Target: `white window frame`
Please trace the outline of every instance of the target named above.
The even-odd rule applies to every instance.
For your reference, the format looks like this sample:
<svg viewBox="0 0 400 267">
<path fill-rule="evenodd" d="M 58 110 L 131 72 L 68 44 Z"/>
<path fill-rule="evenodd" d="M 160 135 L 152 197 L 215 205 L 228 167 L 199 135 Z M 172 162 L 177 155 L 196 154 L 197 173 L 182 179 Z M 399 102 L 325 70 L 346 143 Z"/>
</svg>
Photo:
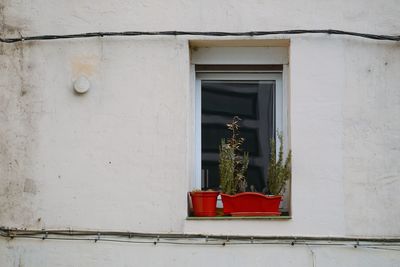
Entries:
<svg viewBox="0 0 400 267">
<path fill-rule="evenodd" d="M 287 66 L 284 66 L 283 71 L 222 71 L 199 71 L 195 73 L 195 134 L 195 155 L 194 172 L 192 184 L 192 188 L 198 189 L 202 188 L 201 173 L 201 116 L 201 80 L 226 80 L 231 81 L 239 80 L 244 81 L 249 80 L 265 81 L 267 82 L 274 81 L 276 86 L 275 102 L 276 106 L 274 111 L 275 113 L 275 127 L 277 132 L 282 132 L 284 137 L 284 146 L 286 150 L 288 147 L 288 129 L 288 92 L 286 79 L 287 77 Z M 277 143 L 277 149 L 280 144 L 278 139 L 276 137 Z"/>
</svg>

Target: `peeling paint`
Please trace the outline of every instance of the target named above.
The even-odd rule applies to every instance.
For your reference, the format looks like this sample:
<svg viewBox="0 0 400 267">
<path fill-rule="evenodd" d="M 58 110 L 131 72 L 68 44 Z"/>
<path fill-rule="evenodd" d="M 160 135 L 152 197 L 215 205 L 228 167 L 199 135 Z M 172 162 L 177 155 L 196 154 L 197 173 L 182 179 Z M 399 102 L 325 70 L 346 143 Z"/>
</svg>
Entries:
<svg viewBox="0 0 400 267">
<path fill-rule="evenodd" d="M 25 179 L 24 186 L 24 187 L 23 191 L 27 193 L 36 194 L 36 189 L 37 191 L 35 181 L 31 179 Z"/>
</svg>

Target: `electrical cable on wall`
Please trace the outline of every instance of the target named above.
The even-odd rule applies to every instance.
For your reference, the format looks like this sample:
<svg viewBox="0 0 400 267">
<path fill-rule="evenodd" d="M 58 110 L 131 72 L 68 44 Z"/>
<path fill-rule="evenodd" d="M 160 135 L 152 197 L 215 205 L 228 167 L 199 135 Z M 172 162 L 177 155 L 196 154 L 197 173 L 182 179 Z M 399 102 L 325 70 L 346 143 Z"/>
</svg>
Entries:
<svg viewBox="0 0 400 267">
<path fill-rule="evenodd" d="M 400 35 L 384 35 L 337 30 L 333 29 L 311 30 L 304 30 L 300 29 L 298 30 L 263 31 L 230 32 L 225 32 L 215 31 L 209 32 L 195 31 L 134 31 L 112 32 L 94 32 L 73 34 L 51 35 L 21 36 L 17 38 L 0 38 L 0 42 L 5 43 L 16 43 L 26 41 L 41 41 L 46 40 L 69 39 L 115 36 L 199 36 L 228 37 L 249 37 L 260 36 L 283 35 L 313 34 L 322 34 L 337 35 L 352 36 L 376 40 L 389 41 L 400 41 Z"/>
<path fill-rule="evenodd" d="M 86 241 L 95 243 L 102 242 L 107 242 L 156 245 L 160 244 L 171 245 L 226 246 L 249 245 L 272 245 L 297 246 L 333 246 L 338 247 L 374 249 L 390 251 L 400 251 L 400 238 L 362 238 L 340 237 L 311 237 L 289 236 L 236 236 L 189 234 L 138 233 L 117 231 L 98 231 L 76 230 L 39 230 L 13 229 L 0 227 L 0 236 L 11 240 L 20 238 L 25 239 L 72 241 Z"/>
</svg>

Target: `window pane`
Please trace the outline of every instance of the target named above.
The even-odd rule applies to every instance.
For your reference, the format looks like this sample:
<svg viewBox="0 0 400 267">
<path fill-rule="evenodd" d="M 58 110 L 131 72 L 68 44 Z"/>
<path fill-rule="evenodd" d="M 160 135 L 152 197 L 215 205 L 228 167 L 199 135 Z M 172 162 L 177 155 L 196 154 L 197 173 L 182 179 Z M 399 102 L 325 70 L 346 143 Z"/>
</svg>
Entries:
<svg viewBox="0 0 400 267">
<path fill-rule="evenodd" d="M 258 114 L 257 109 L 257 95 L 256 91 L 258 87 L 258 83 L 217 82 L 204 82 L 202 89 L 202 101 L 204 104 L 202 107 L 202 114 L 208 114 L 223 115 L 232 117 L 236 115 L 245 118 L 249 118 L 256 119 Z"/>
<path fill-rule="evenodd" d="M 240 124 L 240 135 L 246 139 L 242 148 L 250 154 L 250 160 L 248 172 L 248 191 L 252 185 L 257 191 L 261 192 L 265 186 L 265 179 L 268 168 L 268 160 L 270 151 L 269 140 L 274 134 L 275 125 L 274 121 L 275 91 L 275 83 L 271 81 L 209 81 L 202 81 L 201 93 L 202 97 L 202 163 L 203 189 L 212 188 L 216 189 L 219 187 L 218 158 L 219 147 L 222 138 L 229 138 L 230 133 L 227 129 L 226 124 L 231 121 L 234 116 L 239 116 L 242 120 Z"/>
<path fill-rule="evenodd" d="M 202 127 L 202 151 L 209 152 L 218 153 L 222 137 L 226 140 L 230 137 L 230 132 L 227 128 L 225 124 L 210 124 L 204 123 Z M 243 146 L 243 150 L 244 150 L 255 156 L 259 155 L 259 148 L 258 144 L 259 144 L 258 132 L 256 128 L 247 128 L 241 127 L 240 132 L 241 136 L 246 140 Z"/>
</svg>

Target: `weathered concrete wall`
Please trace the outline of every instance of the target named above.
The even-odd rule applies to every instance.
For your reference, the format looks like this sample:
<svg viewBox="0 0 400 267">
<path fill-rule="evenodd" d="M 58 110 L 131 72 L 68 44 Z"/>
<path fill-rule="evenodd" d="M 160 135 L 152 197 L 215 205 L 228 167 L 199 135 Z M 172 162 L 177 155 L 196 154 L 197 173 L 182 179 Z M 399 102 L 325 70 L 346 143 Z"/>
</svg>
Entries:
<svg viewBox="0 0 400 267">
<path fill-rule="evenodd" d="M 31 219 L 34 213 L 33 204 L 36 201 L 34 197 L 37 191 L 35 184 L 35 178 L 30 171 L 33 166 L 33 154 L 34 149 L 37 145 L 37 127 L 36 122 L 41 115 L 38 106 L 41 100 L 40 96 L 40 91 L 36 90 L 30 79 L 31 75 L 30 72 L 34 64 L 30 59 L 31 51 L 29 43 L 26 45 L 18 44 L 11 46 L 0 44 L 0 119 L 1 126 L 0 135 L 0 170 L 1 176 L 0 199 L 0 219 L 7 218 L 11 221 L 18 220 L 27 221 Z M 7 3 L 3 0 L 0 4 L 0 19 L 1 23 L 0 27 L 2 36 L 12 35 L 22 31 L 20 25 L 10 25 L 6 19 Z"/>
<path fill-rule="evenodd" d="M 64 43 L 61 51 L 58 43 L 45 43 L 29 48 L 36 67 L 23 78 L 36 85 L 22 96 L 17 83 L 12 87 L 6 87 L 4 93 L 18 99 L 15 105 L 9 104 L 8 116 L 15 113 L 22 125 L 29 125 L 20 129 L 14 126 L 15 120 L 10 119 L 3 129 L 12 132 L 19 130 L 24 133 L 23 140 L 33 147 L 28 152 L 25 143 L 4 145 L 10 150 L 22 150 L 30 164 L 24 163 L 9 171 L 15 175 L 9 178 L 12 184 L 20 181 L 20 190 L 7 190 L 5 194 L 12 206 L 3 212 L 2 224 L 32 227 L 40 219 L 40 225 L 47 227 L 66 226 L 92 228 L 114 228 L 127 229 L 134 226 L 143 230 L 179 231 L 186 209 L 185 194 L 176 194 L 175 190 L 186 192 L 188 187 L 186 163 L 186 113 L 182 112 L 182 107 L 186 107 L 188 77 L 182 74 L 188 71 L 188 49 L 172 40 L 136 40 L 134 44 L 128 44 L 123 40 L 91 40 L 83 44 L 79 41 Z M 36 210 L 30 218 L 9 216 L 8 212 L 25 213 L 25 209 L 18 210 L 14 202 L 21 202 L 20 196 L 30 195 L 38 204 L 27 211 Z M 92 85 L 90 93 L 80 96 L 72 92 L 72 83 L 78 74 L 88 75 Z M 160 222 L 152 218 L 159 215 L 169 221 L 160 228 Z M 19 106 L 25 97 L 31 105 L 22 110 Z M 20 160 L 20 155 L 4 155 L 9 161 Z M 35 188 L 22 190 L 28 182 Z M 180 203 L 178 208 L 169 203 Z M 169 63 L 177 60 L 178 65 Z M 88 211 L 94 213 L 88 217 Z M 25 177 L 20 176 L 23 170 Z M 129 206 L 123 207 L 122 202 Z M 10 140 L 16 139 L 11 135 Z"/>
<path fill-rule="evenodd" d="M 343 100 L 344 138 L 344 169 L 345 185 L 346 219 L 348 231 L 353 234 L 362 235 L 370 235 L 385 229 L 382 234 L 399 236 L 399 227 L 394 227 L 394 222 L 400 220 L 398 205 L 400 198 L 399 192 L 400 188 L 399 180 L 400 168 L 400 98 L 398 69 L 400 69 L 400 61 L 399 44 L 390 44 L 382 45 L 374 44 L 364 45 L 359 42 L 352 42 L 347 49 L 346 64 L 346 71 L 355 75 L 345 77 L 347 90 Z M 359 211 L 354 214 L 355 209 Z"/>
<path fill-rule="evenodd" d="M 280 266 L 318 266 L 333 267 L 337 266 L 350 267 L 373 266 L 398 266 L 400 259 L 399 251 L 384 251 L 373 249 L 346 247 L 283 246 L 269 245 L 237 245 L 224 247 L 220 246 L 176 246 L 172 245 L 132 244 L 81 242 L 71 243 L 67 241 L 14 241 L 7 243 L 0 239 L 0 261 L 3 266 L 23 267 L 28 266 L 48 267 L 55 266 L 67 267 L 72 266 L 176 266 L 193 266 L 197 267 L 208 266 Z"/>
<path fill-rule="evenodd" d="M 186 221 L 186 196 L 193 173 L 193 90 L 191 86 L 189 37 L 174 37 L 103 38 L 0 44 L 0 226 L 35 228 L 65 228 L 108 229 L 150 232 L 175 232 L 264 235 L 399 236 L 400 159 L 400 44 L 328 35 L 302 36 L 279 36 L 290 39 L 291 142 L 293 153 L 292 207 L 293 219 L 286 221 Z M 228 3 L 211 1 L 4 1 L 0 3 L 1 35 L 9 37 L 22 35 L 75 33 L 90 31 L 158 30 L 247 31 L 303 28 L 314 29 L 331 28 L 385 34 L 398 34 L 400 22 L 398 1 L 296 1 L 232 1 Z M 18 266 L 19 257 L 28 266 L 55 266 L 54 262 L 65 262 L 65 266 L 100 266 L 116 257 L 127 258 L 126 262 L 120 260 L 117 265 L 128 266 L 132 263 L 131 247 L 86 244 L 54 243 L 37 246 L 37 242 L 7 241 L 0 242 L 0 266 Z M 196 249 L 163 247 L 159 248 L 141 248 L 137 263 L 147 262 L 140 256 L 145 252 L 163 254 L 159 264 L 172 265 L 174 259 L 182 265 L 209 254 L 221 256 L 221 265 L 227 260 L 263 265 L 270 252 L 236 248 L 236 253 L 208 248 Z M 356 255 L 361 267 L 366 255 L 383 267 L 397 264 L 400 260 L 388 252 L 357 252 L 338 249 L 330 256 L 328 250 L 320 249 L 325 266 L 340 265 Z M 296 252 L 300 260 L 288 249 L 279 248 L 284 259 L 301 264 L 310 266 L 310 252 L 305 249 Z M 91 83 L 91 90 L 86 95 L 76 95 L 72 89 L 73 81 L 80 75 L 86 75 Z M 85 250 L 86 256 L 81 264 L 76 257 L 67 260 L 59 251 L 69 251 L 72 255 Z M 239 251 L 248 255 L 242 258 L 232 257 Z"/>
</svg>

